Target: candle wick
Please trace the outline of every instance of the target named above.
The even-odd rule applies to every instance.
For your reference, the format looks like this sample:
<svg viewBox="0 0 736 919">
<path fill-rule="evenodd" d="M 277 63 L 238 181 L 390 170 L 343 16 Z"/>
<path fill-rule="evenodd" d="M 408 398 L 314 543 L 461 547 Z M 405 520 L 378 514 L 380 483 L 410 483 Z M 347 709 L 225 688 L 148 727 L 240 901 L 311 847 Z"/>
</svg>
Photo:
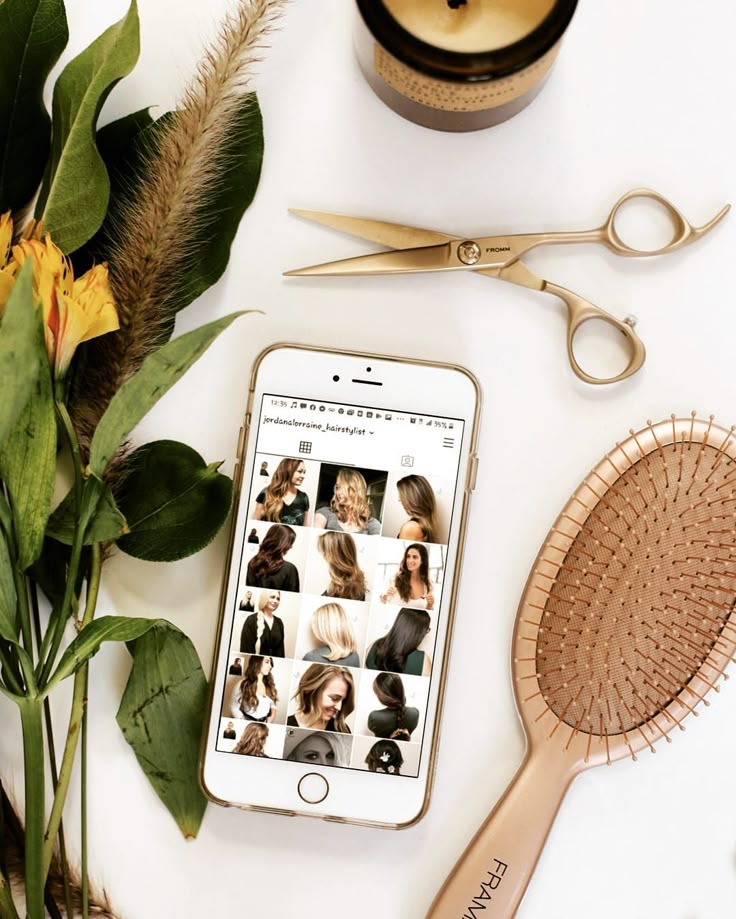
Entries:
<svg viewBox="0 0 736 919">
<path fill-rule="evenodd" d="M 463 6 L 467 5 L 467 0 L 447 0 L 448 7 L 451 9 L 456 10 Z"/>
</svg>

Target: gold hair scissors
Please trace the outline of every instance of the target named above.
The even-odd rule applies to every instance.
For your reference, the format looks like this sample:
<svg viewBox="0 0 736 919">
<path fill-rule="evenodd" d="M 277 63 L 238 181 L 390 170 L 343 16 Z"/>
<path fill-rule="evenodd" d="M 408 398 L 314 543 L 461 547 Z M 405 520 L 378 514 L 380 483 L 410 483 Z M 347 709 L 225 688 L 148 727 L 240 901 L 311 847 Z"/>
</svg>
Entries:
<svg viewBox="0 0 736 919">
<path fill-rule="evenodd" d="M 619 320 L 574 292 L 537 276 L 520 260 L 523 255 L 537 246 L 586 243 L 603 244 L 618 256 L 649 257 L 672 252 L 694 241 L 712 229 L 729 211 L 730 205 L 725 205 L 716 216 L 702 227 L 693 227 L 673 204 L 653 190 L 639 188 L 626 193 L 614 205 L 607 219 L 600 227 L 584 231 L 520 234 L 483 237 L 464 237 L 377 220 L 305 210 L 291 209 L 292 213 L 340 231 L 390 247 L 395 250 L 335 261 L 284 272 L 289 276 L 346 276 L 453 270 L 471 270 L 534 290 L 545 291 L 560 298 L 568 308 L 567 349 L 570 365 L 579 379 L 592 384 L 613 383 L 630 377 L 642 367 L 646 354 L 644 345 L 634 330 L 634 318 Z M 573 341 L 581 325 L 592 318 L 608 323 L 624 335 L 629 349 L 629 363 L 622 372 L 609 378 L 591 376 L 579 366 L 574 354 Z M 616 222 L 624 205 L 636 198 L 651 199 L 663 207 L 672 224 L 672 236 L 668 243 L 657 249 L 643 249 L 628 245 L 616 231 Z"/>
</svg>

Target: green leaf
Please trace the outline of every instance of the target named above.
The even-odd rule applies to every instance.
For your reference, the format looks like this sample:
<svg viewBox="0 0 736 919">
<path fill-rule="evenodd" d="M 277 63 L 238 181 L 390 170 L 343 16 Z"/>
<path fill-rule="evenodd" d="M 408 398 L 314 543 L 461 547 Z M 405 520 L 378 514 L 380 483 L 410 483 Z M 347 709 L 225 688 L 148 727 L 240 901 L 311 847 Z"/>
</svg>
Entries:
<svg viewBox="0 0 736 919">
<path fill-rule="evenodd" d="M 106 616 L 92 621 L 83 628 L 64 652 L 55 671 L 44 689 L 43 694 L 47 695 L 55 685 L 72 675 L 86 662 L 98 652 L 103 642 L 112 641 L 130 641 L 138 638 L 162 620 L 111 616 Z"/>
<path fill-rule="evenodd" d="M 31 576 L 54 608 L 60 608 L 64 596 L 68 566 L 71 558 L 71 552 L 69 547 L 53 539 L 45 538 L 40 556 L 33 565 L 31 571 Z M 84 563 L 80 565 L 80 576 L 88 569 Z"/>
<path fill-rule="evenodd" d="M 117 722 L 157 794 L 175 819 L 183 835 L 188 838 L 197 836 L 207 803 L 200 789 L 198 781 L 198 762 L 203 716 L 206 708 L 207 684 L 196 651 L 188 638 L 171 624 L 159 620 L 156 627 L 128 646 L 135 660 L 117 715 Z"/>
<path fill-rule="evenodd" d="M 14 580 L 13 565 L 8 548 L 7 537 L 2 528 L 0 528 L 0 637 L 17 644 L 19 638 L 16 626 L 16 619 L 17 597 Z"/>
<path fill-rule="evenodd" d="M 227 518 L 232 500 L 232 480 L 217 471 L 219 463 L 207 465 L 197 452 L 185 444 L 173 441 L 163 440 L 142 446 L 128 458 L 129 469 L 118 494 L 119 504 L 128 522 L 130 533 L 118 539 L 118 547 L 129 555 L 150 561 L 174 561 L 198 552 L 213 539 Z"/>
<path fill-rule="evenodd" d="M 9 489 L 13 511 L 15 536 L 17 544 L 17 567 L 24 572 L 40 555 L 49 514 L 55 478 L 57 433 L 51 374 L 46 355 L 43 330 L 37 320 L 36 351 L 39 370 L 33 391 L 13 429 L 0 450 L 0 475 Z"/>
<path fill-rule="evenodd" d="M 227 145 L 221 152 L 222 169 L 218 179 L 202 197 L 198 230 L 191 239 L 191 254 L 177 286 L 170 290 L 164 308 L 173 314 L 189 304 L 222 277 L 229 260 L 231 245 L 243 215 L 253 200 L 259 183 L 264 149 L 262 117 L 255 92 L 243 96 Z"/>
<path fill-rule="evenodd" d="M 108 208 L 110 185 L 106 168 L 95 143 L 95 128 L 101 107 L 115 84 L 133 69 L 139 54 L 139 24 L 136 0 L 132 0 L 128 13 L 122 20 L 108 29 L 65 68 L 55 84 L 53 103 L 53 135 L 51 156 L 36 211 L 42 218 L 45 228 L 63 252 L 70 253 L 88 241 L 102 224 Z"/>
<path fill-rule="evenodd" d="M 93 474 L 101 477 L 110 459 L 130 432 L 156 403 L 181 377 L 206 350 L 219 334 L 243 313 L 231 314 L 192 331 L 168 343 L 145 359 L 137 373 L 124 384 L 112 399 L 97 427 L 91 443 L 89 467 Z"/>
<path fill-rule="evenodd" d="M 83 541 L 83 545 L 115 541 L 128 530 L 125 518 L 119 509 L 110 488 L 100 480 L 96 480 L 96 487 L 99 492 L 99 497 L 89 524 L 86 529 Z M 78 516 L 72 489 L 65 497 L 50 517 L 46 531 L 47 536 L 66 545 L 72 545 L 75 527 Z"/>
<path fill-rule="evenodd" d="M 29 260 L 24 265 L 11 290 L 0 326 L 0 422 L 0 447 L 4 444 L 9 433 L 14 427 L 31 395 L 40 370 L 40 363 L 36 343 L 36 335 L 40 320 L 40 313 L 35 309 L 32 286 L 33 267 Z"/>
<path fill-rule="evenodd" d="M 143 150 L 149 145 L 146 139 L 155 123 L 145 108 L 125 116 L 106 125 L 97 132 L 96 143 L 108 173 L 110 182 L 110 203 L 107 215 L 98 231 L 81 247 L 72 254 L 75 276 L 80 276 L 97 263 L 111 260 L 110 231 L 114 228 L 122 199 L 130 190 L 135 181 L 136 171 L 140 165 Z"/>
<path fill-rule="evenodd" d="M 4 0 L 0 5 L 0 35 L 2 43 L 0 58 L 0 215 L 8 210 L 19 210 L 31 200 L 42 179 L 50 147 L 51 121 L 43 101 L 43 89 L 51 69 L 58 59 L 68 40 L 68 31 L 63 0 Z"/>
<path fill-rule="evenodd" d="M 113 173 L 119 172 L 127 160 L 136 148 L 135 140 L 155 122 L 149 112 L 149 108 L 145 108 L 129 114 L 109 123 L 98 130 L 97 135 L 97 147 L 107 167 L 112 181 Z"/>
</svg>

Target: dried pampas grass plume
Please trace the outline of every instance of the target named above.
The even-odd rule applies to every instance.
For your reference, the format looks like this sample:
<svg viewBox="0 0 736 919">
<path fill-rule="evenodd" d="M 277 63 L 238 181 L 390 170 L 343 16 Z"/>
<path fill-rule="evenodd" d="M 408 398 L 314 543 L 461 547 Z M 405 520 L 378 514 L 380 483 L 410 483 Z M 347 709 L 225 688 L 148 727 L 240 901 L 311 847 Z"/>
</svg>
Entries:
<svg viewBox="0 0 736 919">
<path fill-rule="evenodd" d="M 70 408 L 83 448 L 88 444 L 98 422 L 114 393 L 140 366 L 147 355 L 161 344 L 161 337 L 172 319 L 172 310 L 166 306 L 172 288 L 192 249 L 192 238 L 204 223 L 218 219 L 201 205 L 209 190 L 222 179 L 223 157 L 255 63 L 264 47 L 263 39 L 272 30 L 287 0 L 239 0 L 237 7 L 227 15 L 213 44 L 208 48 L 173 118 L 154 148 L 145 151 L 139 174 L 145 177 L 119 198 L 110 219 L 112 227 L 106 246 L 111 285 L 119 313 L 120 331 L 91 343 L 80 368 Z"/>
</svg>

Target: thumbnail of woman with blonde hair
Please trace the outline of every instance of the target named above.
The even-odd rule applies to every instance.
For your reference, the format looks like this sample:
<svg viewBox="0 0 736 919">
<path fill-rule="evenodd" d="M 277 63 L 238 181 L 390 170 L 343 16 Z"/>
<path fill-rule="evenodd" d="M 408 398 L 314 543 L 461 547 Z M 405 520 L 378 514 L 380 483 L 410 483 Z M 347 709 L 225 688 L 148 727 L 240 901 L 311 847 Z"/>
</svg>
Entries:
<svg viewBox="0 0 736 919">
<path fill-rule="evenodd" d="M 343 607 L 337 603 L 326 603 L 316 609 L 313 614 L 311 622 L 311 630 L 321 645 L 306 653 L 303 659 L 311 662 L 351 667 L 360 667 L 360 661 L 356 648 L 356 639 L 352 625 Z"/>
<path fill-rule="evenodd" d="M 368 501 L 366 480 L 358 470 L 347 468 L 340 468 L 336 478 L 333 497 L 328 506 L 318 508 L 315 515 L 314 526 L 323 529 L 373 535 L 380 533 L 380 522 L 371 515 L 371 509 Z"/>
</svg>

